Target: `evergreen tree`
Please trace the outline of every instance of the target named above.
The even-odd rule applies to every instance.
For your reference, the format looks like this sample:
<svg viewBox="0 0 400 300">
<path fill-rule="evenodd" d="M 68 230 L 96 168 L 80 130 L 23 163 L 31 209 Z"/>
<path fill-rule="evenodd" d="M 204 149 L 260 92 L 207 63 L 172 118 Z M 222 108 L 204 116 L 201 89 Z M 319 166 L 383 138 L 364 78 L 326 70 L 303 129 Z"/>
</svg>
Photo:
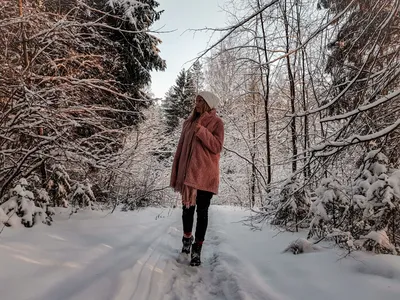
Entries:
<svg viewBox="0 0 400 300">
<path fill-rule="evenodd" d="M 171 132 L 178 126 L 180 119 L 188 117 L 192 111 L 195 97 L 195 90 L 194 81 L 191 72 L 187 72 L 184 68 L 178 75 L 176 80 L 176 84 L 172 87 L 169 90 L 166 94 L 164 106 L 164 111 L 166 120 L 167 130 Z"/>
<path fill-rule="evenodd" d="M 138 87 L 142 88 L 151 82 L 150 70 L 165 70 L 165 62 L 159 55 L 159 50 L 157 47 L 161 40 L 148 32 L 151 25 L 159 19 L 163 11 L 156 11 L 159 4 L 156 0 L 142 0 L 138 1 L 122 0 L 102 0 L 95 3 L 104 11 L 113 14 L 104 21 L 114 28 L 119 28 L 119 31 L 114 30 L 104 29 L 104 33 L 113 41 L 120 54 L 124 59 L 124 70 L 114 70 L 120 73 L 117 74 L 118 80 L 128 85 L 126 90 L 134 90 Z"/>
<path fill-rule="evenodd" d="M 308 235 L 308 239 L 312 237 L 317 238 L 332 236 L 339 242 L 338 236 L 335 235 L 338 227 L 343 223 L 343 219 L 349 209 L 349 204 L 348 198 L 346 198 L 343 191 L 344 189 L 337 180 L 338 179 L 332 177 L 322 179 L 319 187 L 315 191 L 316 197 L 312 203 L 310 208 L 310 212 L 313 217 L 311 221 L 310 228 Z"/>
<path fill-rule="evenodd" d="M 195 86 L 195 92 L 198 93 L 204 86 L 205 76 L 204 78 L 203 68 L 202 64 L 198 61 L 196 61 L 193 65 L 190 71 L 191 75 L 192 74 L 194 86 Z"/>
<path fill-rule="evenodd" d="M 398 37 L 400 33 L 400 16 L 398 12 L 398 3 L 393 0 L 372 1 L 368 0 L 353 1 L 349 0 L 319 0 L 319 7 L 329 9 L 333 14 L 338 14 L 346 10 L 346 17 L 335 25 L 337 33 L 334 39 L 327 46 L 328 55 L 326 67 L 326 71 L 332 77 L 332 97 L 337 99 L 330 106 L 328 110 L 332 115 L 344 113 L 356 109 L 361 105 L 372 103 L 389 95 L 398 89 L 400 82 L 400 73 L 395 71 L 399 69 L 399 52 L 393 49 L 398 49 Z M 359 115 L 352 123 L 352 127 L 357 134 L 369 134 L 372 128 L 380 130 L 395 122 L 400 116 L 393 107 L 399 102 L 395 98 L 385 106 L 379 106 Z M 395 163 L 400 156 L 400 152 L 395 145 L 399 143 L 398 132 L 387 133 L 387 142 L 382 148 L 386 153 L 390 153 L 389 158 L 391 163 Z M 386 120 L 382 123 L 379 116 L 387 114 Z M 345 129 L 351 134 L 351 130 Z"/>
<path fill-rule="evenodd" d="M 388 165 L 389 161 L 388 157 L 378 150 L 372 150 L 366 154 L 360 167 L 358 176 L 352 187 L 353 197 L 353 203 L 351 221 L 349 228 L 352 235 L 356 240 L 362 241 L 362 245 L 365 249 L 379 253 L 386 252 L 391 253 L 395 252 L 394 246 L 398 246 L 399 218 L 399 211 L 400 207 L 399 196 L 399 171 L 390 171 Z M 383 238 L 387 240 L 382 244 Z"/>
<path fill-rule="evenodd" d="M 272 222 L 273 225 L 284 226 L 289 229 L 298 231 L 300 226 L 304 226 L 304 222 L 301 221 L 306 218 L 310 208 L 310 199 L 309 195 L 305 190 L 300 188 L 301 184 L 300 180 L 294 176 L 291 176 L 284 184 L 280 192 L 280 196 L 275 204 L 279 209 Z"/>
<path fill-rule="evenodd" d="M 160 19 L 162 12 L 157 10 L 159 3 L 154 0 L 142 0 L 138 1 L 122 0 L 100 0 L 91 4 L 103 12 L 99 14 L 92 13 L 92 18 L 94 21 L 101 18 L 105 24 L 110 26 L 111 30 L 106 26 L 99 27 L 100 34 L 110 40 L 113 50 L 118 53 L 119 61 L 110 56 L 111 74 L 119 84 L 119 89 L 133 98 L 138 99 L 149 98 L 149 96 L 143 91 L 151 81 L 150 71 L 161 71 L 165 70 L 166 66 L 165 60 L 160 57 L 158 46 L 161 42 L 159 38 L 150 33 L 149 30 L 153 23 Z M 132 125 L 138 123 L 137 112 L 140 108 L 147 107 L 150 101 L 141 102 L 130 99 L 120 99 L 116 104 L 116 109 L 127 111 L 134 111 L 135 113 L 129 115 L 120 120 L 122 124 Z M 104 12 L 109 13 L 108 17 L 104 17 Z"/>
</svg>

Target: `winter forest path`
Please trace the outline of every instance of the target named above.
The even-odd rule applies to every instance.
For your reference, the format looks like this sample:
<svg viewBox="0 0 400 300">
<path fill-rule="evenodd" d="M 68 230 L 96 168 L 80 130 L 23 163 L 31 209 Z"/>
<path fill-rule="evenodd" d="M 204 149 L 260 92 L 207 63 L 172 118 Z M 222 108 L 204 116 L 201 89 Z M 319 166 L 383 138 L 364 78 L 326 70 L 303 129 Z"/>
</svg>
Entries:
<svg viewBox="0 0 400 300">
<path fill-rule="evenodd" d="M 58 220 L 52 227 L 38 226 L 31 229 L 6 230 L 0 237 L 0 300 L 79 300 L 83 299 L 108 300 L 212 300 L 222 300 L 339 299 L 378 299 L 382 300 L 399 299 L 400 291 L 400 268 L 394 267 L 400 260 L 386 256 L 378 260 L 340 259 L 339 254 L 331 250 L 295 256 L 281 253 L 288 243 L 299 237 L 291 234 L 283 234 L 276 236 L 276 232 L 267 228 L 259 232 L 253 232 L 238 222 L 248 213 L 234 208 L 212 206 L 210 213 L 210 221 L 203 253 L 203 265 L 197 269 L 177 261 L 181 245 L 181 222 L 179 210 L 148 209 L 138 212 L 116 213 L 108 216 L 98 213 L 81 213 L 70 219 Z"/>
</svg>

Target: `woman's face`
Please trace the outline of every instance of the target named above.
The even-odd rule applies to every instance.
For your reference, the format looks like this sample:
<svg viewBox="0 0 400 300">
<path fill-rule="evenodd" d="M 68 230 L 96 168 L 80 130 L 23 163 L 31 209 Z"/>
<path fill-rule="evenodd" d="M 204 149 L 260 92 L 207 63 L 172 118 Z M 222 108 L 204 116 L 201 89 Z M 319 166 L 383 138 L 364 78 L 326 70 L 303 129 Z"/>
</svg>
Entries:
<svg viewBox="0 0 400 300">
<path fill-rule="evenodd" d="M 195 106 L 196 112 L 201 113 L 205 111 L 207 109 L 205 109 L 207 104 L 206 103 L 204 99 L 199 95 L 196 97 Z"/>
</svg>

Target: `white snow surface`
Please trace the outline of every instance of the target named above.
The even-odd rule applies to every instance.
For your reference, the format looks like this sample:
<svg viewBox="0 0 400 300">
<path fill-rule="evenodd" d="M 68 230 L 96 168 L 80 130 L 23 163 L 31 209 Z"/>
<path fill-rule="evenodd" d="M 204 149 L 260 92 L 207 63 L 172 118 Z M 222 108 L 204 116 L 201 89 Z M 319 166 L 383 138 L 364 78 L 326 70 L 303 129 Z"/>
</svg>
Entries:
<svg viewBox="0 0 400 300">
<path fill-rule="evenodd" d="M 105 212 L 91 212 L 87 211 L 72 215 L 57 213 L 53 226 L 37 225 L 30 229 L 5 229 L 0 236 L 0 300 L 64 300 L 71 299 L 122 300 L 197 299 L 202 300 L 215 299 L 244 300 L 323 299 L 398 300 L 400 293 L 400 258 L 396 256 L 353 253 L 343 259 L 343 252 L 320 245 L 319 250 L 297 255 L 282 252 L 292 242 L 303 238 L 305 234 L 279 233 L 268 227 L 255 232 L 238 222 L 249 213 L 237 208 L 217 206 L 211 206 L 209 228 L 203 248 L 203 266 L 193 267 L 177 261 L 180 252 L 182 232 L 180 210 L 174 210 L 150 208 L 136 212 L 115 212 L 110 215 Z"/>
<path fill-rule="evenodd" d="M 373 240 L 380 245 L 385 248 L 391 250 L 395 250 L 395 249 L 394 245 L 391 244 L 388 236 L 385 230 L 382 230 L 378 231 L 372 231 L 370 232 L 365 236 L 360 237 L 363 239 L 369 239 Z"/>
</svg>

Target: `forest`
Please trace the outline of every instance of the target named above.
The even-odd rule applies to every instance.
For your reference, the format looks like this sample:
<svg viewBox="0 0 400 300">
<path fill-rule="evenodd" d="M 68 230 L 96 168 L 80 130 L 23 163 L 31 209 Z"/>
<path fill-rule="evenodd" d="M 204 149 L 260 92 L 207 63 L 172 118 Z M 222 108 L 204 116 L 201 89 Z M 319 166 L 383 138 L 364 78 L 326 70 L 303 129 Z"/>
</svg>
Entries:
<svg viewBox="0 0 400 300">
<path fill-rule="evenodd" d="M 218 111 L 225 124 L 225 139 L 221 162 L 221 185 L 216 204 L 246 207 L 253 213 L 244 222 L 256 231 L 267 224 L 289 231 L 306 231 L 308 239 L 314 241 L 329 240 L 350 251 L 359 249 L 381 253 L 400 254 L 400 242 L 400 25 L 399 0 L 226 0 L 224 9 L 229 17 L 229 25 L 223 28 L 201 28 L 192 30 L 211 32 L 217 37 L 187 68 L 181 71 L 162 101 L 157 101 L 151 91 L 151 71 L 165 71 L 168 65 L 159 49 L 161 41 L 152 25 L 163 16 L 157 0 L 31 0 L 2 0 L 0 7 L 0 226 L 12 226 L 18 223 L 30 227 L 40 222 L 51 225 L 56 207 L 69 207 L 72 214 L 84 209 L 111 209 L 134 210 L 149 206 L 180 206 L 179 199 L 168 186 L 172 160 L 183 122 L 193 109 L 195 94 L 204 88 L 213 92 L 222 99 Z"/>
</svg>

